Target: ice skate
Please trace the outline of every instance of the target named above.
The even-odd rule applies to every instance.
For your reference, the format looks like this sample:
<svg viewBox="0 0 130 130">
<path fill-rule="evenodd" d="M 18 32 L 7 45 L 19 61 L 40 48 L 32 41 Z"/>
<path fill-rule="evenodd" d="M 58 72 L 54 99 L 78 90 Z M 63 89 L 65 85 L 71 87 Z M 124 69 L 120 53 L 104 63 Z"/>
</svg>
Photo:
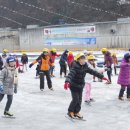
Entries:
<svg viewBox="0 0 130 130">
<path fill-rule="evenodd" d="M 124 101 L 124 98 L 122 97 L 118 97 L 119 100 Z"/>
</svg>

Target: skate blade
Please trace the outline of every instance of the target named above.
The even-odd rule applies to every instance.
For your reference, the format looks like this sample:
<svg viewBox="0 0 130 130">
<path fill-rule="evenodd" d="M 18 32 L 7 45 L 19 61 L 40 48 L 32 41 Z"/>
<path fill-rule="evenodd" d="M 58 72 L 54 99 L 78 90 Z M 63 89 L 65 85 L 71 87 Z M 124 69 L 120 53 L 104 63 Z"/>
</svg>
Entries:
<svg viewBox="0 0 130 130">
<path fill-rule="evenodd" d="M 75 117 L 74 119 L 77 120 L 84 121 L 88 121 L 86 119 L 82 118 Z"/>
<path fill-rule="evenodd" d="M 86 105 L 91 106 L 92 106 L 91 101 L 90 103 L 86 102 L 85 103 Z"/>
<path fill-rule="evenodd" d="M 2 116 L 2 118 L 14 119 L 16 119 L 16 117 L 12 116 Z"/>
<path fill-rule="evenodd" d="M 82 118 L 76 118 L 78 117 L 72 118 L 68 116 L 65 116 L 66 118 L 73 122 L 77 121 L 75 120 L 82 121 L 86 121 L 86 119 Z"/>
<path fill-rule="evenodd" d="M 71 122 L 75 122 L 74 119 L 76 118 L 72 118 L 66 115 L 65 117 L 71 121 Z"/>
</svg>

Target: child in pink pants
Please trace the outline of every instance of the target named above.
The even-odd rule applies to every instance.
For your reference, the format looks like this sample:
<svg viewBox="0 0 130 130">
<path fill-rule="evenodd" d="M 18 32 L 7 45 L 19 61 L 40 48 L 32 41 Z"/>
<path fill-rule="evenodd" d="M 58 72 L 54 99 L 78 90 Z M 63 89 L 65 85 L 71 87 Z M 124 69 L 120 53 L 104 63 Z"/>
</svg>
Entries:
<svg viewBox="0 0 130 130">
<path fill-rule="evenodd" d="M 94 99 L 91 97 L 91 83 L 87 83 L 86 81 L 85 88 L 85 102 L 89 102 L 88 103 Z"/>
<path fill-rule="evenodd" d="M 89 104 L 94 101 L 94 100 L 91 95 L 91 84 L 93 81 L 93 76 L 91 75 L 86 75 L 86 81 L 84 91 L 84 96 L 85 102 Z M 90 68 L 99 72 L 100 73 L 106 72 L 105 71 L 105 69 L 100 69 L 100 71 L 97 67 L 93 66 L 95 65 L 95 56 L 91 55 L 87 57 L 87 61 L 88 59 L 87 63 Z"/>
</svg>

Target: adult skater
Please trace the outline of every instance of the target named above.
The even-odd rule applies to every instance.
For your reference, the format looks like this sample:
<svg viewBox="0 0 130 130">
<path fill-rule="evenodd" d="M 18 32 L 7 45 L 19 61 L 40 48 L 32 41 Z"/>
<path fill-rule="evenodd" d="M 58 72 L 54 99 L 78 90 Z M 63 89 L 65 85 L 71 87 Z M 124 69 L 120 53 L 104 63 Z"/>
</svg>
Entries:
<svg viewBox="0 0 130 130">
<path fill-rule="evenodd" d="M 4 97 L 4 95 L 7 95 L 7 101 L 6 106 L 4 111 L 4 115 L 7 116 L 13 117 L 12 116 L 14 115 L 9 112 L 13 99 L 13 94 L 16 93 L 17 93 L 18 80 L 17 73 L 15 65 L 16 65 L 15 60 L 15 58 L 13 57 L 8 57 L 6 66 L 2 69 L 0 76 L 0 103 Z"/>
<path fill-rule="evenodd" d="M 103 53 L 104 57 L 104 64 L 107 68 L 107 74 L 110 82 L 106 83 L 108 84 L 111 84 L 112 82 L 111 78 L 112 74 L 112 65 L 113 63 L 111 54 L 108 50 L 107 48 L 102 48 L 101 51 Z"/>
<path fill-rule="evenodd" d="M 123 96 L 124 94 L 125 88 L 127 88 L 127 98 L 130 99 L 130 53 L 127 53 L 125 54 L 120 66 L 120 71 L 118 79 L 118 84 L 122 85 L 121 86 L 121 88 L 119 94 L 119 100 L 124 100 Z"/>
<path fill-rule="evenodd" d="M 69 74 L 68 75 L 65 81 L 64 88 L 66 89 L 70 88 L 71 93 L 72 97 L 72 100 L 68 109 L 68 116 L 72 118 L 76 118 L 74 117 L 81 118 L 82 120 L 83 116 L 80 113 L 82 100 L 82 96 L 83 90 L 85 83 L 85 77 L 86 73 L 88 73 L 97 77 L 101 79 L 109 81 L 108 80 L 107 78 L 106 78 L 101 74 L 95 71 L 88 67 L 88 64 L 87 66 L 85 55 L 82 53 L 78 53 L 76 57 L 76 61 L 73 62 L 72 67 Z"/>
<path fill-rule="evenodd" d="M 29 65 L 30 69 L 35 63 L 39 62 L 40 64 L 40 73 L 39 71 L 40 77 L 40 90 L 43 91 L 44 87 L 44 79 L 45 81 L 44 76 L 46 76 L 48 87 L 50 90 L 53 90 L 52 83 L 49 73 L 49 70 L 52 63 L 52 61 L 49 55 L 49 51 L 46 47 L 45 49 L 44 47 L 43 52 L 34 62 Z"/>
</svg>

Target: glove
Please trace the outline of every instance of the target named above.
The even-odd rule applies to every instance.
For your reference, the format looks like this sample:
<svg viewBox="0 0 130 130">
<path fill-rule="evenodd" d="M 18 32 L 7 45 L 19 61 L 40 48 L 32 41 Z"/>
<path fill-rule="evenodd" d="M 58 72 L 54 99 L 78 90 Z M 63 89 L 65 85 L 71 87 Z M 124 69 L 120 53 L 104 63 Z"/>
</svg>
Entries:
<svg viewBox="0 0 130 130">
<path fill-rule="evenodd" d="M 110 82 L 108 79 L 104 77 L 104 78 L 101 79 L 104 80 L 106 80 L 104 81 Z"/>
<path fill-rule="evenodd" d="M 14 93 L 17 94 L 17 86 L 15 85 L 14 89 Z"/>
<path fill-rule="evenodd" d="M 33 65 L 33 64 L 32 62 L 29 66 L 30 69 Z"/>
<path fill-rule="evenodd" d="M 67 81 L 64 85 L 64 89 L 67 90 L 69 87 L 70 89 L 70 83 L 68 82 Z"/>
<path fill-rule="evenodd" d="M 0 92 L 4 91 L 3 90 L 3 85 L 1 85 L 0 88 Z"/>
</svg>

